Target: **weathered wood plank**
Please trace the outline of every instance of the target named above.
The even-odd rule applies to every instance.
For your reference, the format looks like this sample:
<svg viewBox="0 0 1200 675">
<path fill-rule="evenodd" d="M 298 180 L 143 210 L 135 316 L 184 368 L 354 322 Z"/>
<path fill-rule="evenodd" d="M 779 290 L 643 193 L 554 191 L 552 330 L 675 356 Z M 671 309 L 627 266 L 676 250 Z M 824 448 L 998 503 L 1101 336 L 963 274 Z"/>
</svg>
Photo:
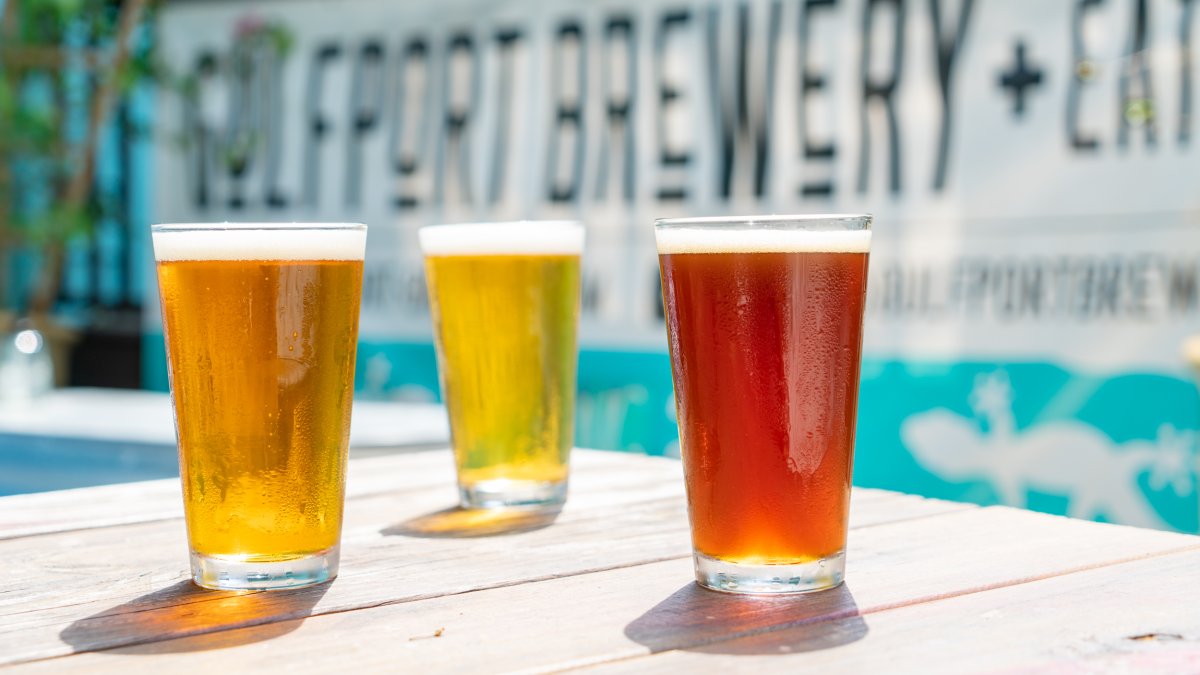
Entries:
<svg viewBox="0 0 1200 675">
<path fill-rule="evenodd" d="M 0 541 L 0 559 L 11 560 L 4 575 L 0 575 L 0 617 L 58 603 L 76 604 L 94 595 L 99 599 L 122 598 L 132 591 L 149 592 L 147 586 L 163 580 L 186 578 L 187 567 L 185 533 L 181 518 L 134 525 L 87 529 Z M 359 494 L 346 502 L 343 551 L 345 556 L 363 545 L 349 543 L 365 541 L 376 547 L 401 539 L 380 533 L 403 534 L 399 525 L 452 506 L 456 499 L 452 467 L 447 457 L 413 455 L 412 459 L 400 457 L 353 461 Z M 581 452 L 574 467 L 569 507 L 562 522 L 572 522 L 598 506 L 668 498 L 681 502 L 682 489 L 678 462 L 642 457 L 614 458 L 611 453 Z M 417 543 L 438 550 L 448 545 L 444 540 Z M 373 492 L 363 486 L 380 489 L 386 486 L 393 489 Z M 629 489 L 613 490 L 614 481 Z M 350 559 L 344 556 L 343 569 Z"/>
<path fill-rule="evenodd" d="M 1189 583 L 1200 566 L 1200 551 L 1192 550 L 919 604 L 793 628 L 705 646 L 605 664 L 590 670 L 608 673 L 678 673 L 701 668 L 722 672 L 795 672 L 800 668 L 823 672 L 1003 673 L 1032 672 L 1077 673 L 1200 672 L 1200 585 Z"/>
<path fill-rule="evenodd" d="M 165 581 L 187 578 L 185 533 L 181 521 L 171 521 L 69 532 L 0 542 L 0 558 L 12 561 L 0 579 L 0 617 L 67 605 L 127 598 L 151 591 Z M 440 541 L 412 540 L 405 545 L 405 551 L 440 556 L 443 549 L 461 550 L 465 559 L 478 553 L 449 538 L 458 533 L 479 534 L 486 530 L 527 529 L 539 523 L 502 518 L 482 523 L 470 513 L 442 512 L 455 498 L 451 484 L 358 497 L 347 502 L 343 571 L 372 563 L 384 553 L 359 559 L 350 556 L 365 546 L 383 550 L 409 535 L 440 537 Z M 598 469 L 577 472 L 568 508 L 554 524 L 569 537 L 573 521 L 609 518 L 610 509 L 635 509 L 628 517 L 651 523 L 678 542 L 687 542 L 681 482 L 674 479 L 664 480 L 652 471 L 639 471 L 629 478 Z M 971 507 L 958 504 L 885 493 L 867 492 L 853 500 L 852 519 L 861 526 Z M 674 476 L 678 464 L 663 463 L 668 476 Z M 611 489 L 614 477 L 620 478 L 621 491 Z M 683 558 L 686 548 L 667 549 Z M 658 512 L 674 514 L 658 519 Z M 672 554 L 659 551 L 655 558 Z M 473 545 L 486 549 L 488 542 Z M 466 523 L 459 515 L 471 516 Z"/>
<path fill-rule="evenodd" d="M 4 497 L 0 497 L 0 540 L 47 533 L 169 519 L 182 517 L 182 500 L 179 479 L 169 479 Z M 350 462 L 347 479 L 347 499 L 384 492 L 454 484 L 453 459 L 448 449 L 356 459 Z M 617 453 L 590 451 L 576 451 L 574 461 L 586 472 L 625 470 L 633 468 Z M 666 459 L 628 456 L 639 472 L 667 470 L 678 463 Z"/>
<path fill-rule="evenodd" d="M 639 658 L 654 652 L 707 648 L 713 652 L 732 638 L 831 625 L 826 641 L 853 642 L 874 628 L 873 617 L 968 594 L 1034 582 L 1131 559 L 1145 559 L 1148 565 L 1170 551 L 1199 551 L 1200 539 L 1182 535 L 1076 521 L 1003 508 L 971 509 L 852 530 L 848 584 L 844 590 L 787 599 L 746 598 L 702 591 L 691 583 L 690 561 L 683 558 L 540 581 L 498 586 L 476 592 L 415 600 L 207 634 L 63 658 L 37 664 L 37 669 L 104 671 L 159 670 L 181 667 L 208 670 L 273 667 L 285 653 L 290 666 L 302 671 L 436 668 L 448 672 L 548 671 L 616 661 L 607 667 L 633 669 L 665 657 Z M 209 620 L 209 613 L 176 614 L 174 633 Z M 907 634 L 915 653 L 929 660 L 929 635 Z M 86 620 L 63 630 L 66 639 L 90 629 Z M 683 664 L 691 669 L 711 667 L 708 659 Z M 126 626 L 137 633 L 160 618 Z M 325 598 L 339 593 L 341 579 L 329 588 Z M 620 529 L 609 529 L 610 542 L 620 538 Z M 788 666 L 792 671 L 808 662 L 791 661 Z M 251 606 L 241 612 L 275 611 Z M 137 653 L 135 661 L 118 657 Z"/>
<path fill-rule="evenodd" d="M 597 457 L 598 469 L 587 470 L 590 461 L 577 462 L 570 501 L 553 526 L 495 537 L 457 538 L 411 536 L 413 520 L 448 505 L 453 500 L 453 485 L 368 496 L 348 502 L 342 575 L 332 586 L 292 593 L 234 594 L 199 591 L 182 582 L 187 574 L 183 527 L 172 521 L 75 531 L 0 542 L 0 558 L 17 561 L 0 581 L 0 662 L 43 658 L 83 650 L 149 642 L 181 634 L 202 634 L 236 627 L 442 596 L 688 556 L 689 547 L 679 465 L 674 461 L 616 456 L 611 472 L 602 466 L 615 456 Z M 867 490 L 853 500 L 852 522 L 863 526 L 974 507 Z"/>
</svg>

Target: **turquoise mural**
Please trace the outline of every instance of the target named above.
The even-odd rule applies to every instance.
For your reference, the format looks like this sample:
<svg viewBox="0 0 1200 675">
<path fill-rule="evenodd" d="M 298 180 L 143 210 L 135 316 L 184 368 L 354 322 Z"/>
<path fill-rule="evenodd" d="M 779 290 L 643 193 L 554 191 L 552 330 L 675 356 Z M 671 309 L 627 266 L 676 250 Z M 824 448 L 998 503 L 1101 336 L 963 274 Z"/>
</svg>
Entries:
<svg viewBox="0 0 1200 675">
<path fill-rule="evenodd" d="M 1071 372 L 1049 364 L 965 363 L 944 365 L 868 360 L 864 365 L 855 477 L 857 484 L 981 504 L 1007 504 L 1052 513 L 1194 532 L 1200 527 L 1196 489 L 1195 432 L 1200 421 L 1200 399 L 1193 381 L 1159 375 L 1129 374 L 1107 378 Z"/>
<path fill-rule="evenodd" d="M 1197 496 L 1197 430 L 1200 426 L 1200 396 L 1192 379 L 1137 373 L 1103 377 L 1039 363 L 927 363 L 866 359 L 863 370 L 854 483 L 983 505 L 1004 504 L 1098 520 L 1195 532 L 1200 531 L 1200 501 Z M 580 446 L 678 456 L 668 357 L 663 353 L 583 350 L 580 354 L 577 441 Z M 360 344 L 356 381 L 360 396 L 377 399 L 438 400 L 436 362 L 431 344 L 365 341 Z M 144 367 L 148 387 L 165 391 L 167 385 L 161 336 L 145 336 Z"/>
</svg>

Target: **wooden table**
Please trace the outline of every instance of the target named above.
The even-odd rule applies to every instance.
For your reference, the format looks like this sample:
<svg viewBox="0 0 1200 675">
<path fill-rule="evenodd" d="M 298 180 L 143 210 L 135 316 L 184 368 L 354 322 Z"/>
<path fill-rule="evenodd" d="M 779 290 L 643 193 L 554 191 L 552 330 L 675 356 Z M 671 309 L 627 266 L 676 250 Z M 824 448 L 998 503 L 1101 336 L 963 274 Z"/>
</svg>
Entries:
<svg viewBox="0 0 1200 675">
<path fill-rule="evenodd" d="M 838 590 L 788 598 L 747 598 L 702 591 L 693 584 L 680 467 L 676 461 L 581 450 L 575 454 L 570 502 L 556 519 L 483 519 L 451 510 L 453 476 L 448 451 L 352 460 L 341 574 L 332 584 L 293 591 L 241 594 L 201 591 L 189 583 L 177 482 L 172 480 L 0 498 L 0 663 L 31 672 L 228 672 L 277 668 L 305 672 L 536 672 L 566 670 L 661 672 L 713 671 L 1004 672 L 1034 668 L 1070 673 L 1098 670 L 1200 671 L 1200 539 L 1191 536 L 1078 521 L 999 507 L 982 508 L 873 490 L 855 491 L 846 585 Z"/>
</svg>

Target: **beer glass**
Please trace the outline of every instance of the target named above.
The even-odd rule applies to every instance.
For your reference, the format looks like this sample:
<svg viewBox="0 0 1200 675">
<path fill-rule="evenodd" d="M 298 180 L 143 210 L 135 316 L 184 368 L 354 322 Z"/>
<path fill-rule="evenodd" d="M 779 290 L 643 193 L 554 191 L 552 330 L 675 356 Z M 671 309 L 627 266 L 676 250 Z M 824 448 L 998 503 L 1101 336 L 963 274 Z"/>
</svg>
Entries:
<svg viewBox="0 0 1200 675">
<path fill-rule="evenodd" d="M 578 222 L 519 222 L 428 226 L 420 231 L 443 397 L 448 410 L 461 504 L 468 508 L 562 504 L 566 496 L 569 453 L 573 438 L 577 350 L 576 343 L 580 296 L 580 265 L 585 229 Z"/>
<path fill-rule="evenodd" d="M 272 589 L 316 584 L 337 576 L 366 226 L 357 224 L 171 224 L 152 227 L 178 444 L 186 519 L 194 583 L 212 589 Z"/>
<path fill-rule="evenodd" d="M 703 587 L 736 593 L 794 593 L 835 587 L 843 578 L 871 218 L 865 215 L 671 219 L 655 222 L 697 580 Z"/>
</svg>

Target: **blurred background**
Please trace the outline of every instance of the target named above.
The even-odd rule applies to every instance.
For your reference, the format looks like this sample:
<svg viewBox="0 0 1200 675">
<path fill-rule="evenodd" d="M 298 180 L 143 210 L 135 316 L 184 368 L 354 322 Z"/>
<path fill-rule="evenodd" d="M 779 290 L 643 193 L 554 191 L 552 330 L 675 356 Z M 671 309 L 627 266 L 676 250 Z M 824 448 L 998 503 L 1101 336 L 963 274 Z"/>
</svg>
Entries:
<svg viewBox="0 0 1200 675">
<path fill-rule="evenodd" d="M 678 456 L 652 221 L 664 216 L 862 211 L 876 214 L 855 474 L 855 483 L 983 504 L 1001 503 L 1087 518 L 1196 532 L 1200 527 L 1196 441 L 1200 407 L 1186 339 L 1200 327 L 1200 126 L 1200 16 L 1192 0 L 557 0 L 263 1 L 0 0 L 0 494 L 168 475 L 174 470 L 165 360 L 149 236 L 151 222 L 348 220 L 369 223 L 355 417 L 357 446 L 436 443 L 446 434 L 438 403 L 438 384 L 415 230 L 429 223 L 531 218 L 578 218 L 587 224 L 577 430 L 579 446 Z"/>
</svg>

